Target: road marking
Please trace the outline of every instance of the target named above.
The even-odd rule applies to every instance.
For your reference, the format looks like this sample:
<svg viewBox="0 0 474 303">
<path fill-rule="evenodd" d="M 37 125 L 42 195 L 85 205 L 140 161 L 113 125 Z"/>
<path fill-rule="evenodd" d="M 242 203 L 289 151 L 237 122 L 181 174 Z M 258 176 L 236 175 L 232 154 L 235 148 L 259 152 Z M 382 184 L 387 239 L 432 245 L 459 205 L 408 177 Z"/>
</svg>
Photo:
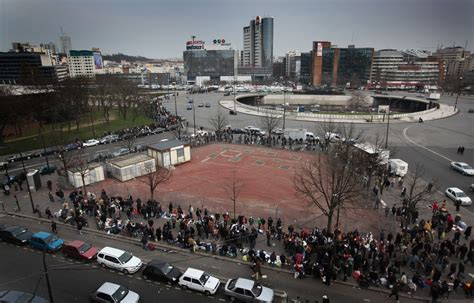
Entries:
<svg viewBox="0 0 474 303">
<path fill-rule="evenodd" d="M 454 162 L 455 161 L 439 153 L 424 146 L 416 142 L 407 136 L 406 132 L 410 126 L 407 126 L 403 131 L 403 136 L 411 143 L 432 153 L 450 162 Z"/>
</svg>

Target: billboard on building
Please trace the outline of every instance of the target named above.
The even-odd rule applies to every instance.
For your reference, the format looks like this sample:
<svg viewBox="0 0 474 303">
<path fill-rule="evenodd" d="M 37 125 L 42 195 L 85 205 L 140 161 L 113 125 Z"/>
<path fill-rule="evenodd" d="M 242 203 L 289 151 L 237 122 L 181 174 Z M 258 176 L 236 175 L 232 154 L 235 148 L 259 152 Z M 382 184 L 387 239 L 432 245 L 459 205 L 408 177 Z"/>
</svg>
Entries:
<svg viewBox="0 0 474 303">
<path fill-rule="evenodd" d="M 322 43 L 317 43 L 317 52 L 316 56 L 320 57 L 322 56 L 323 48 L 323 47 Z"/>
<path fill-rule="evenodd" d="M 199 50 L 204 49 L 204 44 L 206 43 L 202 40 L 193 40 L 191 41 L 187 41 L 186 44 L 186 50 L 194 50 L 198 49 Z"/>
<path fill-rule="evenodd" d="M 103 62 L 102 57 L 100 52 L 94 52 L 93 54 L 95 69 L 103 69 Z"/>
</svg>

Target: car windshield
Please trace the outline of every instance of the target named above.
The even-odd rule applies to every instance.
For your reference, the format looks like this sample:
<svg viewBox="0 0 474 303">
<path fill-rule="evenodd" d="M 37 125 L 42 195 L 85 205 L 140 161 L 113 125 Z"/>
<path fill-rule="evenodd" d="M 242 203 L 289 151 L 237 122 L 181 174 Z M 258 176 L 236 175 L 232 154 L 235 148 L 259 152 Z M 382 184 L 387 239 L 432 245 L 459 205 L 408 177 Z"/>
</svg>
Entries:
<svg viewBox="0 0 474 303">
<path fill-rule="evenodd" d="M 130 253 L 126 252 L 124 252 L 119 258 L 120 262 L 122 263 L 126 263 L 133 257 Z"/>
<path fill-rule="evenodd" d="M 52 235 L 48 236 L 48 237 L 44 239 L 45 243 L 51 244 L 52 243 L 57 240 L 57 237 L 56 237 Z"/>
<path fill-rule="evenodd" d="M 262 292 L 262 286 L 258 284 L 255 282 L 253 286 L 251 292 L 252 290 L 252 292 L 255 296 L 256 297 L 260 296 L 260 295 Z"/>
<path fill-rule="evenodd" d="M 92 246 L 91 244 L 85 243 L 79 247 L 79 251 L 81 254 L 84 253 L 89 250 Z"/>
<path fill-rule="evenodd" d="M 208 280 L 210 278 L 209 274 L 205 273 L 203 273 L 203 275 L 199 278 L 201 279 L 199 279 L 202 284 L 205 284 Z"/>
<path fill-rule="evenodd" d="M 456 192 L 456 197 L 463 198 L 463 197 L 467 197 L 467 195 L 463 192 L 458 192 L 457 194 Z"/>
<path fill-rule="evenodd" d="M 466 165 L 461 165 L 463 169 L 471 169 L 473 168 L 469 165 L 465 164 Z"/>
<path fill-rule="evenodd" d="M 121 302 L 123 298 L 125 298 L 127 295 L 129 291 L 129 290 L 122 286 L 120 286 L 112 295 L 112 296 L 115 300 L 115 302 Z"/>
<path fill-rule="evenodd" d="M 173 268 L 174 267 L 168 264 L 166 262 L 161 269 L 161 270 L 165 275 L 169 273 Z"/>
<path fill-rule="evenodd" d="M 12 230 L 12 234 L 15 236 L 18 236 L 26 232 L 26 229 L 20 228 L 17 229 L 13 231 Z"/>
<path fill-rule="evenodd" d="M 228 288 L 229 286 L 229 289 L 233 290 L 235 287 L 237 280 L 238 279 L 232 279 L 230 282 Z"/>
</svg>

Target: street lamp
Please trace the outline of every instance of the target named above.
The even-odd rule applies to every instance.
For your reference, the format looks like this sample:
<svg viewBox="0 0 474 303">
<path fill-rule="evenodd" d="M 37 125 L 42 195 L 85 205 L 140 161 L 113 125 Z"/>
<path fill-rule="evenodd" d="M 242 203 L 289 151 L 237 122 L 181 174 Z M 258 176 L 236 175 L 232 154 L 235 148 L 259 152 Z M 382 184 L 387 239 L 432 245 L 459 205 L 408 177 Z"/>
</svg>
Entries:
<svg viewBox="0 0 474 303">
<path fill-rule="evenodd" d="M 233 89 L 234 105 L 234 113 L 236 110 L 236 87 L 235 89 L 236 79 L 235 75 L 234 73 L 233 82 Z"/>
<path fill-rule="evenodd" d="M 459 77 L 458 86 L 458 90 L 457 95 L 455 101 L 454 112 L 456 111 L 457 107 L 458 99 L 460 95 L 461 89 L 461 87 L 460 82 L 462 81 L 462 77 Z"/>
<path fill-rule="evenodd" d="M 284 100 L 283 107 L 284 110 L 283 115 L 283 130 L 285 130 L 286 114 L 286 93 L 284 85 L 283 88 L 283 92 L 284 98 L 283 102 Z M 283 76 L 281 79 L 283 80 Z"/>
<path fill-rule="evenodd" d="M 387 114 L 387 123 L 386 134 L 385 145 L 385 149 L 389 148 L 388 147 L 388 139 L 389 131 L 390 115 L 391 99 L 389 96 L 389 104 Z"/>
<path fill-rule="evenodd" d="M 21 152 L 20 153 L 20 157 L 24 174 L 25 174 L 27 186 L 30 201 L 33 212 L 34 214 L 35 210 L 34 204 L 33 200 L 30 187 L 26 170 L 24 163 L 23 156 Z"/>
<path fill-rule="evenodd" d="M 193 113 L 193 130 L 194 138 L 196 138 L 196 128 L 195 111 L 195 107 L 194 100 L 192 99 L 187 98 L 192 105 Z"/>
</svg>

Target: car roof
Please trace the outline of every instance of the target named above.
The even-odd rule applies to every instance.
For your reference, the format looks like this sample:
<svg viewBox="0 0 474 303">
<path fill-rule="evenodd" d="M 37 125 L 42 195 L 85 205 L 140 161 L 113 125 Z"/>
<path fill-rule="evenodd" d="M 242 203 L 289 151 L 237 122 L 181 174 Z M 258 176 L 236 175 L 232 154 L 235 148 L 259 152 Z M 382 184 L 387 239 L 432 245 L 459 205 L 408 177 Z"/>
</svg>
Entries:
<svg viewBox="0 0 474 303">
<path fill-rule="evenodd" d="M 37 238 L 44 239 L 52 235 L 50 233 L 41 231 L 42 232 L 38 232 L 33 235 L 33 237 Z"/>
<path fill-rule="evenodd" d="M 114 294 L 116 290 L 120 287 L 120 285 L 113 283 L 109 282 L 105 282 L 97 289 L 97 293 L 98 292 L 104 293 L 110 295 Z"/>
<path fill-rule="evenodd" d="M 183 275 L 184 276 L 190 276 L 188 277 L 199 279 L 202 275 L 204 272 L 204 271 L 192 268 L 188 268 Z"/>
<path fill-rule="evenodd" d="M 167 262 L 156 259 L 154 259 L 150 260 L 147 264 L 148 267 L 150 265 L 155 266 L 160 266 L 166 264 Z"/>
<path fill-rule="evenodd" d="M 125 251 L 118 249 L 110 247 L 109 248 L 108 246 L 103 248 L 98 252 L 100 253 L 98 254 L 103 253 L 117 257 L 120 257 Z"/>
<path fill-rule="evenodd" d="M 18 226 L 12 225 L 14 226 L 5 226 L 3 229 L 3 230 L 10 231 L 10 232 L 18 229 L 22 227 Z"/>
<path fill-rule="evenodd" d="M 456 187 L 449 187 L 451 188 L 447 188 L 455 192 L 464 192 L 462 190 Z"/>
<path fill-rule="evenodd" d="M 238 278 L 235 285 L 237 287 L 245 289 L 249 289 L 250 290 L 254 286 L 255 282 L 252 280 L 242 278 Z"/>
<path fill-rule="evenodd" d="M 452 162 L 455 164 L 464 165 L 469 165 L 467 163 L 463 162 Z"/>
<path fill-rule="evenodd" d="M 79 240 L 76 240 L 72 241 L 66 244 L 66 246 L 71 246 L 77 248 L 81 247 L 84 243 L 84 242 Z"/>
</svg>

